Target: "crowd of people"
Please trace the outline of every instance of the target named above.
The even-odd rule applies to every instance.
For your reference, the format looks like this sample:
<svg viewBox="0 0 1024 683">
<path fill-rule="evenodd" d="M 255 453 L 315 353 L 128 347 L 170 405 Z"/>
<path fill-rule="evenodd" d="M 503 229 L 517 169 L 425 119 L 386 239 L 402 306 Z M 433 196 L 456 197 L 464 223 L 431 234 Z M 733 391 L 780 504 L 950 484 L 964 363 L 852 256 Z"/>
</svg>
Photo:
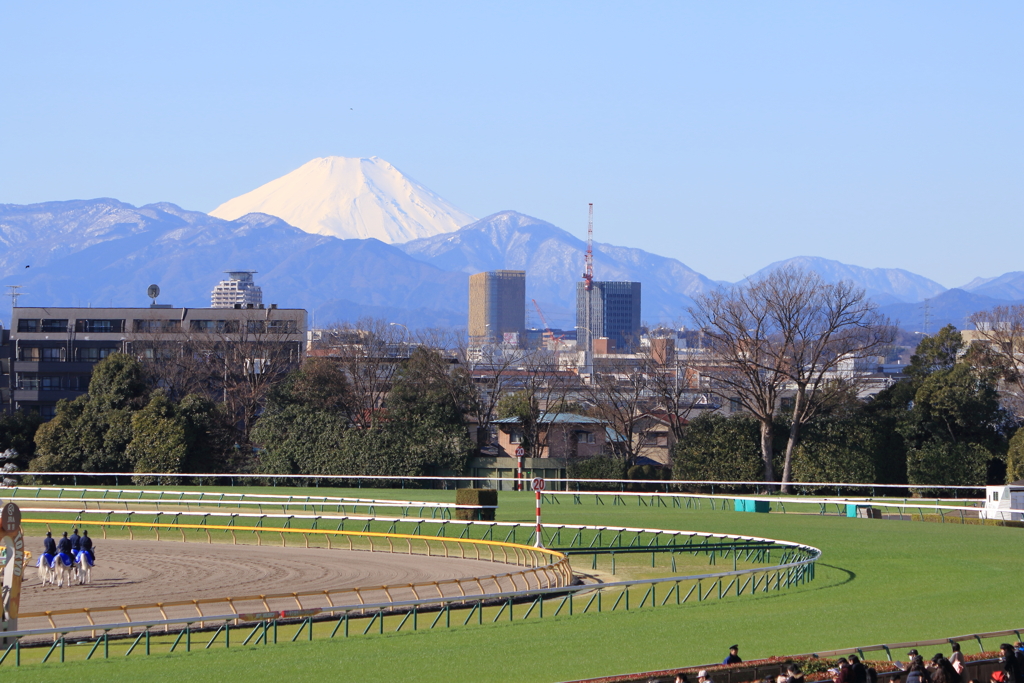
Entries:
<svg viewBox="0 0 1024 683">
<path fill-rule="evenodd" d="M 949 658 L 938 652 L 927 662 L 914 648 L 908 652 L 908 663 L 896 662 L 899 671 L 885 673 L 889 678 L 888 683 L 984 683 L 975 679 L 965 679 L 966 660 L 958 643 L 952 643 Z M 999 668 L 993 672 L 988 683 L 1024 683 L 1024 643 L 1018 641 L 1015 646 L 1007 643 L 1000 645 Z M 874 668 L 867 665 L 856 655 L 838 658 L 836 666 L 828 670 L 833 683 L 878 683 L 879 674 Z M 766 677 L 761 683 L 804 683 L 806 677 L 797 663 L 788 663 L 779 675 Z M 738 653 L 738 645 L 732 645 L 722 665 L 731 665 L 743 663 Z M 697 675 L 697 683 L 715 683 L 708 670 L 700 670 Z M 691 683 L 685 673 L 678 673 L 674 679 L 674 683 Z"/>
</svg>

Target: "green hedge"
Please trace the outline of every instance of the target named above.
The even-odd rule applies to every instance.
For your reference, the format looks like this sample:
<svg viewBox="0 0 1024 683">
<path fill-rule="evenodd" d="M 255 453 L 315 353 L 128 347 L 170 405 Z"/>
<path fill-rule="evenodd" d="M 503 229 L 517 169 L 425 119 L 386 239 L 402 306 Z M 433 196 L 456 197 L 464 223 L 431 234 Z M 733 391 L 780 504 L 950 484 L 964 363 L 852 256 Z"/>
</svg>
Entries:
<svg viewBox="0 0 1024 683">
<path fill-rule="evenodd" d="M 498 501 L 498 491 L 493 489 L 463 488 L 456 490 L 456 503 L 460 505 L 472 505 L 495 506 L 495 507 L 477 510 L 460 508 L 456 510 L 456 519 L 463 520 L 494 520 Z"/>
</svg>

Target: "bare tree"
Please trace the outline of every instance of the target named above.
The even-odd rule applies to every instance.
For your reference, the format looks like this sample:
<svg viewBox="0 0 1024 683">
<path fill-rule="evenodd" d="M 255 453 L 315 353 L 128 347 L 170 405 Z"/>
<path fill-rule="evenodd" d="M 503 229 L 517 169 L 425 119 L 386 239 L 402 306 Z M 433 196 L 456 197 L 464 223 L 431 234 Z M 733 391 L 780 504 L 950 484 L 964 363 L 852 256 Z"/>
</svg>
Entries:
<svg viewBox="0 0 1024 683">
<path fill-rule="evenodd" d="M 676 442 L 684 437 L 686 425 L 692 413 L 700 407 L 709 405 L 707 393 L 700 386 L 700 376 L 695 365 L 688 355 L 680 355 L 675 347 L 676 335 L 673 329 L 670 336 L 653 333 L 649 344 L 640 346 L 636 355 L 639 365 L 647 380 L 647 390 L 656 409 L 662 410 L 666 413 L 670 429 Z"/>
<path fill-rule="evenodd" d="M 591 382 L 581 390 L 592 407 L 590 412 L 613 428 L 622 438 L 620 447 L 628 462 L 633 463 L 637 459 L 648 421 L 644 415 L 655 406 L 654 395 L 651 389 L 651 377 L 636 359 L 623 359 L 599 364 L 596 360 Z"/>
<path fill-rule="evenodd" d="M 1024 417 L 1024 305 L 1012 305 L 998 306 L 986 311 L 977 312 L 970 316 L 969 320 L 976 328 L 974 334 L 980 343 L 975 346 L 981 363 L 995 371 L 1000 381 L 1000 390 L 1005 406 L 1018 417 Z"/>
<path fill-rule="evenodd" d="M 382 319 L 363 318 L 353 325 L 348 323 L 331 326 L 321 331 L 319 338 L 312 340 L 309 351 L 310 355 L 328 357 L 336 361 L 349 380 L 352 397 L 347 416 L 351 423 L 359 428 L 370 428 L 390 391 L 396 371 L 402 361 L 408 359 L 415 344 L 405 327 L 393 325 Z"/>
<path fill-rule="evenodd" d="M 459 343 L 457 353 L 459 361 L 469 368 L 478 396 L 472 410 L 472 415 L 477 423 L 477 449 L 488 446 L 493 420 L 497 417 L 497 406 L 503 397 L 519 389 L 523 383 L 524 374 L 532 363 L 533 350 L 503 345 L 487 345 L 470 353 L 468 346 L 464 343 Z"/>
<path fill-rule="evenodd" d="M 864 292 L 847 282 L 827 284 L 817 274 L 786 266 L 743 286 L 701 296 L 690 312 L 705 334 L 712 357 L 706 372 L 713 391 L 727 399 L 737 399 L 760 423 L 762 456 L 767 480 L 775 482 L 774 457 L 774 422 L 782 392 L 792 392 L 793 408 L 781 482 L 790 482 L 792 452 L 800 437 L 800 428 L 815 416 L 819 408 L 833 393 L 845 390 L 856 378 L 856 361 L 875 355 L 895 339 L 896 329 Z"/>
</svg>

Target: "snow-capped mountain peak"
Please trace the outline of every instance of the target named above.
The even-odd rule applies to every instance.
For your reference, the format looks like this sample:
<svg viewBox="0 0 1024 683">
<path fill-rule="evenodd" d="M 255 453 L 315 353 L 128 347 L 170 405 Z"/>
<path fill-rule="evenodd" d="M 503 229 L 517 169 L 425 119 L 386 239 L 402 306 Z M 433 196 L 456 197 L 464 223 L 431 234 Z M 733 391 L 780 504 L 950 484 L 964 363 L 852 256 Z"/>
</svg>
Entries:
<svg viewBox="0 0 1024 683">
<path fill-rule="evenodd" d="M 249 213 L 258 212 L 275 216 L 309 233 L 335 236 L 341 238 L 375 238 L 387 243 L 398 243 L 454 231 L 477 220 L 404 174 L 390 163 L 377 157 L 354 158 L 332 156 L 313 159 L 297 169 L 254 190 L 226 202 L 209 214 L 227 220 L 234 220 Z"/>
</svg>

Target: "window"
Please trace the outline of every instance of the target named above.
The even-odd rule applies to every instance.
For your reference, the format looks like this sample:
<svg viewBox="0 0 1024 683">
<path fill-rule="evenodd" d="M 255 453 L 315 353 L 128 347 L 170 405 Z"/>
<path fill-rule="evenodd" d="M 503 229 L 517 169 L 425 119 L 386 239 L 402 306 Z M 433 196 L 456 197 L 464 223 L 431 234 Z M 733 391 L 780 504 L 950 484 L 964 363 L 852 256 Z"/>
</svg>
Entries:
<svg viewBox="0 0 1024 683">
<path fill-rule="evenodd" d="M 40 319 L 19 319 L 18 324 L 18 332 L 25 333 L 34 333 L 40 331 Z"/>
<path fill-rule="evenodd" d="M 261 333 L 266 331 L 266 324 L 264 321 L 256 320 L 248 320 L 247 323 L 247 333 Z"/>
<path fill-rule="evenodd" d="M 83 362 L 97 362 L 107 357 L 111 354 L 117 352 L 117 347 L 93 347 L 89 348 L 81 348 L 77 349 L 78 359 Z"/>
<path fill-rule="evenodd" d="M 270 332 L 283 334 L 288 333 L 296 333 L 296 324 L 294 320 L 271 320 L 268 324 Z"/>
<path fill-rule="evenodd" d="M 21 390 L 40 390 L 40 378 L 35 374 L 23 374 L 19 376 L 18 381 L 17 388 Z"/>
<path fill-rule="evenodd" d="M 62 381 L 60 376 L 42 376 L 39 378 L 40 382 L 40 390 L 47 391 L 58 390 L 62 389 Z"/>
<path fill-rule="evenodd" d="M 63 347 L 43 347 L 41 350 L 42 361 L 60 361 L 64 360 L 64 351 Z"/>
<path fill-rule="evenodd" d="M 135 332 L 144 333 L 160 333 L 179 332 L 181 327 L 179 320 L 158 320 L 136 319 L 133 322 L 133 328 Z"/>
<path fill-rule="evenodd" d="M 190 330 L 196 332 L 219 333 L 228 333 L 237 331 L 238 328 L 237 321 L 223 320 L 192 320 L 190 323 Z"/>
<path fill-rule="evenodd" d="M 595 434 L 592 432 L 580 431 L 576 432 L 578 443 L 585 444 L 595 444 L 596 442 Z"/>
<path fill-rule="evenodd" d="M 742 410 L 742 404 L 739 398 L 735 397 L 731 397 L 729 400 L 730 406 L 730 412 L 738 412 Z"/>
<path fill-rule="evenodd" d="M 120 333 L 124 332 L 124 319 L 77 319 L 74 331 L 86 333 Z"/>
<path fill-rule="evenodd" d="M 68 377 L 68 389 L 74 391 L 87 391 L 88 389 L 90 377 L 89 375 L 72 375 Z"/>
<path fill-rule="evenodd" d="M 795 401 L 793 397 L 782 397 L 780 400 L 780 409 L 783 411 L 792 411 L 794 407 Z"/>
<path fill-rule="evenodd" d="M 56 415 L 56 405 L 52 404 L 39 405 L 39 413 L 41 417 L 45 420 L 53 419 Z"/>
<path fill-rule="evenodd" d="M 174 350 L 171 348 L 162 346 L 157 348 L 149 347 L 142 349 L 142 357 L 147 360 L 168 360 L 174 358 Z"/>
<path fill-rule="evenodd" d="M 510 433 L 510 443 L 515 444 L 521 444 L 523 441 L 523 435 L 521 431 L 515 430 Z"/>
<path fill-rule="evenodd" d="M 19 360 L 26 361 L 32 361 L 37 362 L 42 359 L 42 350 L 40 347 L 26 346 L 20 346 L 19 351 Z"/>
<path fill-rule="evenodd" d="M 42 332 L 55 332 L 66 333 L 68 326 L 68 319 L 42 319 L 41 324 Z"/>
</svg>

